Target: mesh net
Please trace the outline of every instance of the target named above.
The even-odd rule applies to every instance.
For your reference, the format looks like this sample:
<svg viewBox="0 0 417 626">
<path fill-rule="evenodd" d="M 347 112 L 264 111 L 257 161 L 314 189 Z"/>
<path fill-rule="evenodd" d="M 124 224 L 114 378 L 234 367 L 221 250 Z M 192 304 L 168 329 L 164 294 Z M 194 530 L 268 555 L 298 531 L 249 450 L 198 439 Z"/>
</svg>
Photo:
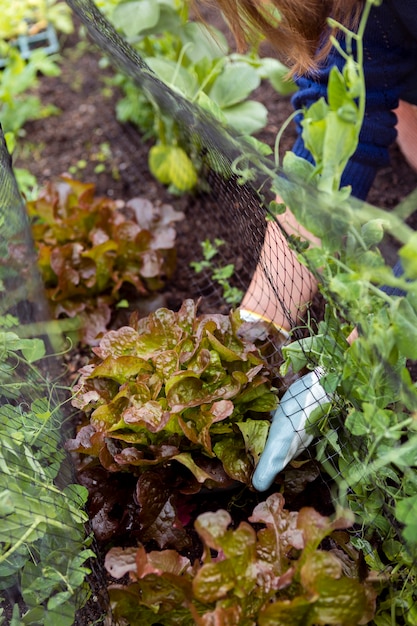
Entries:
<svg viewBox="0 0 417 626">
<path fill-rule="evenodd" d="M 375 620 L 375 624 L 417 624 L 414 591 L 408 583 L 415 577 L 416 443 L 414 416 L 417 400 L 413 380 L 416 324 L 415 282 L 398 279 L 369 250 L 368 242 L 378 241 L 381 224 L 406 250 L 404 257 L 412 271 L 415 255 L 412 233 L 402 218 L 413 209 L 413 197 L 392 215 L 349 197 L 327 195 L 284 173 L 246 141 L 162 83 L 92 4 L 85 0 L 71 0 L 67 2 L 86 26 L 92 38 L 121 71 L 130 76 L 164 114 L 175 120 L 185 144 L 203 161 L 209 190 L 205 196 L 206 214 L 193 221 L 188 243 L 198 250 L 209 228 L 223 243 L 217 252 L 220 265 L 234 264 L 231 285 L 246 294 L 245 307 L 294 330 L 285 348 L 292 365 L 286 375 L 281 368 L 283 338 L 270 331 L 266 351 L 283 392 L 294 379 L 298 383 L 287 419 L 301 440 L 294 445 L 303 448 L 303 433 L 296 421 L 296 411 L 310 401 L 316 407 L 315 444 L 304 451 L 303 458 L 278 476 L 278 484 L 297 509 L 297 497 L 314 485 L 310 504 L 326 513 L 345 506 L 358 516 L 351 543 L 357 551 L 355 575 L 362 585 L 372 571 L 383 594 L 379 606 L 391 602 L 391 621 Z M 107 579 L 99 548 L 91 538 L 85 507 L 86 493 L 75 481 L 73 468 L 63 449 L 75 422 L 67 403 L 68 391 L 59 354 L 63 346 L 60 329 L 48 321 L 25 210 L 16 186 L 4 141 L 0 153 L 1 174 L 2 324 L 1 476 L 0 505 L 1 540 L 0 575 L 5 623 L 57 624 L 88 623 L 177 624 L 197 623 L 196 613 L 160 616 L 156 592 L 143 614 L 129 604 L 123 617 L 111 615 L 106 593 Z M 198 273 L 183 267 L 189 297 L 200 300 L 203 312 L 227 313 L 230 307 L 224 297 L 224 290 L 209 270 Z M 289 223 L 273 216 L 268 206 L 278 193 L 307 229 L 326 237 L 327 249 L 313 246 L 305 250 Z M 326 615 L 326 623 L 366 623 L 365 610 L 357 618 Z M 375 283 L 402 287 L 405 295 L 399 298 L 375 287 Z M 312 371 L 325 390 L 314 390 L 302 375 Z M 359 336 L 347 353 L 346 334 L 356 326 Z M 359 263 L 343 274 L 336 269 L 355 255 Z M 287 621 L 272 617 L 269 623 L 304 623 L 288 612 Z M 230 612 L 228 624 L 252 623 Z M 114 492 L 123 487 L 115 475 L 111 486 Z M 118 603 L 119 588 L 113 591 L 113 605 Z M 315 281 L 320 280 L 320 296 L 315 295 Z M 300 308 L 300 303 L 314 301 L 308 309 Z M 393 559 L 398 558 L 398 572 L 393 572 Z M 398 354 L 408 358 L 406 369 Z M 141 588 L 138 597 L 151 593 Z M 368 267 L 369 275 L 358 274 Z"/>
<path fill-rule="evenodd" d="M 89 617 L 86 621 L 81 610 L 78 614 L 83 625 L 95 615 L 100 616 L 104 613 L 105 601 L 100 605 L 103 589 L 100 576 L 93 577 L 87 582 L 87 564 L 93 554 L 88 528 L 88 518 L 84 510 L 85 496 L 75 480 L 74 468 L 64 450 L 64 443 L 72 431 L 70 415 L 66 409 L 66 388 L 62 360 L 58 355 L 65 345 L 60 328 L 51 322 L 37 265 L 26 209 L 17 187 L 3 135 L 0 142 L 1 270 L 1 399 L 0 403 L 1 521 L 0 591 L 2 598 L 2 624 L 21 624 L 20 616 L 25 614 L 30 623 L 45 624 L 50 623 L 75 624 L 78 608 L 84 605 Z M 96 569 L 93 563 L 88 569 Z"/>
</svg>

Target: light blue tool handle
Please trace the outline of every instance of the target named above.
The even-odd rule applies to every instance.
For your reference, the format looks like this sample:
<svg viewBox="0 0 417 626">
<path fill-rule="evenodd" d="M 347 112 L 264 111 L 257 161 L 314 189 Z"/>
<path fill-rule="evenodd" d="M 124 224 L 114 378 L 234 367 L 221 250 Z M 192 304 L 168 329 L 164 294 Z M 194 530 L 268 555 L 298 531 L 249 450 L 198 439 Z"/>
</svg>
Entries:
<svg viewBox="0 0 417 626">
<path fill-rule="evenodd" d="M 313 410 L 319 406 L 330 401 L 330 399 L 319 382 L 324 372 L 318 368 L 295 381 L 286 391 L 273 417 L 266 445 L 253 476 L 252 482 L 255 489 L 259 491 L 264 491 L 269 488 L 278 473 L 294 458 L 307 448 L 314 437 L 305 430 L 306 423 Z"/>
</svg>

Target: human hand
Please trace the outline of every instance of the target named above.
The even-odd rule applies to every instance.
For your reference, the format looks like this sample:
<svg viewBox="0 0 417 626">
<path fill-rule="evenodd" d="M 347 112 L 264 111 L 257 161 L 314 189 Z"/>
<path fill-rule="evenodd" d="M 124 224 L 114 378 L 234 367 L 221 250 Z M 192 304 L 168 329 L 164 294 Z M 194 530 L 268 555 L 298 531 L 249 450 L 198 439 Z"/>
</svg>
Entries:
<svg viewBox="0 0 417 626">
<path fill-rule="evenodd" d="M 259 491 L 264 491 L 268 489 L 279 472 L 294 458 L 307 448 L 314 437 L 306 431 L 306 423 L 314 409 L 324 403 L 330 402 L 330 398 L 321 385 L 320 381 L 323 371 L 317 368 L 294 382 L 285 393 L 273 417 L 266 445 L 252 479 L 253 486 Z"/>
</svg>

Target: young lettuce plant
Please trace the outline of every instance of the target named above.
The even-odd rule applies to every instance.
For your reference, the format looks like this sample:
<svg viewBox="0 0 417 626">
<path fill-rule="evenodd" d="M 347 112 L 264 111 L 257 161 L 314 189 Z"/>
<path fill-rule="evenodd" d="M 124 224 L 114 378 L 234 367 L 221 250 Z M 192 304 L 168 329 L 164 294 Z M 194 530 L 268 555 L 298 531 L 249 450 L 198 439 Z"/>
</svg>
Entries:
<svg viewBox="0 0 417 626">
<path fill-rule="evenodd" d="M 186 300 L 178 312 L 162 308 L 142 319 L 133 314 L 129 325 L 105 334 L 94 351 L 95 357 L 92 362 L 80 370 L 81 377 L 74 391 L 73 405 L 89 414 L 89 421 L 67 445 L 69 450 L 87 455 L 87 463 L 100 463 L 109 473 L 127 472 L 137 478 L 136 499 L 141 505 L 139 515 L 146 537 L 155 539 L 156 525 L 165 526 L 165 537 L 157 539 L 163 546 L 172 530 L 172 522 L 179 529 L 182 525 L 173 505 L 173 495 L 198 493 L 203 486 L 207 489 L 237 485 L 250 485 L 252 471 L 264 446 L 269 423 L 269 413 L 277 406 L 277 396 L 271 383 L 271 373 L 254 341 L 266 339 L 267 331 L 266 324 L 243 324 L 238 313 L 197 315 L 195 302 Z M 175 519 L 168 519 L 168 508 Z"/>
<path fill-rule="evenodd" d="M 175 221 L 182 219 L 183 214 L 174 210 L 171 205 L 153 205 L 150 201 L 137 197 L 125 203 L 104 197 L 96 197 L 94 185 L 73 180 L 64 176 L 59 182 L 47 184 L 41 191 L 38 198 L 27 203 L 28 211 L 32 221 L 32 233 L 38 253 L 38 262 L 54 317 L 77 317 L 80 321 L 82 342 L 89 344 L 94 343 L 98 334 L 105 331 L 110 321 L 112 308 L 122 301 L 126 290 L 130 289 L 134 297 L 145 297 L 163 287 L 165 278 L 170 276 L 175 266 Z"/>
<path fill-rule="evenodd" d="M 118 580 L 129 573 L 128 585 L 111 584 L 109 588 L 113 617 L 132 626 L 157 623 L 166 626 L 207 626 L 211 624 L 230 624 L 234 626 L 310 626 L 318 624 L 349 626 L 369 623 L 373 616 L 375 591 L 371 578 L 361 576 L 360 555 L 349 542 L 345 529 L 351 524 L 343 516 L 332 521 L 308 507 L 296 512 L 285 510 L 283 495 L 276 493 L 257 505 L 249 519 L 234 527 L 228 511 L 207 512 L 198 516 L 195 527 L 203 546 L 202 558 L 192 563 L 174 550 L 146 551 L 143 546 L 128 548 L 112 548 L 106 555 L 105 566 L 110 575 Z M 321 543 L 326 539 L 328 549 L 324 550 Z"/>
</svg>

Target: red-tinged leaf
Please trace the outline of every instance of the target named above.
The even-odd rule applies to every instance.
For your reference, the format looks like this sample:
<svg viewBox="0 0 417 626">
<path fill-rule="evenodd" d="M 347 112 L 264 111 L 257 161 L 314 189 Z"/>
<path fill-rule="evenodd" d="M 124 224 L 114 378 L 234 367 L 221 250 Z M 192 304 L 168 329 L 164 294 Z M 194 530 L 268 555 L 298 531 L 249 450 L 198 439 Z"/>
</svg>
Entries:
<svg viewBox="0 0 417 626">
<path fill-rule="evenodd" d="M 142 198 L 135 198 L 128 201 L 127 206 L 133 210 L 138 223 L 142 228 L 151 230 L 157 224 L 162 227 L 162 226 L 169 225 L 173 222 L 182 220 L 184 218 L 184 214 L 174 209 L 171 205 L 163 204 L 159 206 L 157 205 L 152 205 L 149 200 Z"/>
<path fill-rule="evenodd" d="M 102 292 L 108 287 L 112 274 L 113 267 L 118 253 L 118 244 L 110 239 L 93 247 L 89 251 L 84 251 L 82 255 L 84 259 L 90 259 L 94 264 L 94 275 L 95 281 L 91 285 L 92 287 L 94 284 L 98 292 Z"/>
<path fill-rule="evenodd" d="M 246 452 L 252 457 L 255 466 L 256 466 L 262 453 L 264 450 L 270 427 L 270 421 L 266 420 L 254 420 L 248 419 L 244 422 L 237 422 L 236 425 L 242 434 L 245 445 Z"/>
<path fill-rule="evenodd" d="M 183 374 L 181 373 L 173 379 L 169 381 L 169 389 L 166 394 L 168 403 L 172 411 L 176 413 L 182 411 L 186 408 L 190 408 L 204 404 L 208 404 L 221 399 L 226 400 L 233 398 L 239 393 L 241 387 L 240 382 L 233 377 L 229 376 L 225 376 L 214 384 L 207 384 L 193 372 L 188 370 Z"/>
<path fill-rule="evenodd" d="M 299 511 L 297 526 L 303 531 L 306 544 L 316 547 L 318 547 L 322 540 L 332 532 L 333 528 L 330 519 L 321 515 L 314 508 L 306 507 Z"/>
<path fill-rule="evenodd" d="M 221 460 L 225 470 L 230 477 L 245 484 L 250 485 L 251 477 L 253 470 L 253 465 L 246 453 L 243 439 L 235 437 L 224 437 L 214 445 L 213 450 L 214 454 Z"/>
<path fill-rule="evenodd" d="M 220 561 L 220 562 L 204 564 L 193 579 L 193 591 L 194 595 L 199 602 L 210 603 L 215 602 L 227 596 L 228 592 L 235 588 L 235 573 L 232 561 Z"/>
<path fill-rule="evenodd" d="M 305 547 L 306 543 L 303 532 L 298 526 L 298 513 L 289 511 L 284 508 L 285 501 L 281 493 L 274 493 L 263 502 L 257 505 L 248 520 L 253 523 L 264 523 L 267 527 L 273 531 L 274 535 L 277 539 L 275 549 L 277 556 L 277 567 L 279 573 L 283 573 L 288 563 L 288 555 L 293 547 L 297 550 L 301 550 Z"/>
<path fill-rule="evenodd" d="M 57 285 L 57 277 L 51 266 L 51 247 L 46 245 L 42 244 L 38 248 L 38 266 L 44 283 L 46 287 L 53 286 Z"/>
<path fill-rule="evenodd" d="M 275 493 L 268 497 L 265 502 L 258 503 L 249 519 L 249 521 L 256 523 L 263 523 L 269 526 L 279 529 L 282 525 L 281 520 L 284 510 L 285 500 L 281 493 Z"/>
<path fill-rule="evenodd" d="M 187 299 L 183 301 L 183 302 L 177 314 L 177 321 L 178 325 L 182 330 L 185 335 L 189 335 L 193 334 L 194 330 L 194 326 L 196 322 L 197 310 L 197 305 L 195 301 L 191 299 Z"/>
<path fill-rule="evenodd" d="M 309 553 L 301 569 L 301 579 L 304 587 L 314 594 L 315 590 L 316 582 L 323 578 L 332 579 L 339 579 L 342 575 L 342 562 L 333 553 L 318 550 L 311 553 Z"/>
<path fill-rule="evenodd" d="M 109 590 L 110 601 L 112 606 L 112 617 L 121 623 L 125 622 L 131 626 L 143 626 L 157 623 L 163 626 L 196 626 L 184 601 L 184 591 L 175 591 L 175 587 L 169 582 L 152 575 L 128 587 L 119 585 L 110 585 Z"/>
<path fill-rule="evenodd" d="M 134 356 L 138 356 L 137 352 L 138 334 L 131 326 L 123 326 L 117 330 L 113 330 L 106 333 L 100 341 L 99 346 L 94 349 L 94 353 L 102 359 L 107 357 Z"/>
<path fill-rule="evenodd" d="M 172 460 L 175 460 L 183 465 L 188 468 L 195 477 L 199 483 L 203 483 L 206 481 L 211 481 L 215 482 L 215 476 L 208 473 L 199 467 L 194 461 L 190 453 L 183 452 L 174 456 Z"/>
<path fill-rule="evenodd" d="M 132 209 L 136 218 L 137 223 L 144 229 L 151 230 L 154 223 L 157 218 L 157 212 L 156 208 L 148 199 L 142 198 L 134 198 L 129 200 L 127 204 L 128 208 Z"/>
<path fill-rule="evenodd" d="M 215 402 L 211 405 L 210 412 L 213 416 L 213 423 L 221 421 L 226 419 L 232 415 L 234 408 L 233 403 L 229 400 L 224 399 Z"/>
<path fill-rule="evenodd" d="M 117 430 L 125 427 L 125 423 L 121 416 L 122 407 L 120 402 L 109 402 L 111 403 L 101 405 L 96 408 L 91 415 L 90 421 L 96 430 L 101 432 L 106 433 L 112 430 Z"/>
<path fill-rule="evenodd" d="M 178 423 L 185 435 L 192 443 L 199 444 L 209 456 L 213 456 L 211 435 L 210 430 L 213 424 L 227 419 L 233 412 L 234 406 L 232 402 L 228 400 L 221 400 L 210 405 L 202 405 L 198 407 L 185 410 L 182 415 L 177 417 Z"/>
<path fill-rule="evenodd" d="M 203 541 L 210 549 L 219 551 L 221 548 L 221 539 L 226 533 L 232 521 L 230 514 L 226 511 L 221 509 L 215 512 L 209 512 L 199 515 L 195 523 L 196 530 Z"/>
<path fill-rule="evenodd" d="M 126 424 L 130 425 L 134 424 L 135 425 L 144 427 L 152 433 L 158 432 L 164 429 L 170 419 L 171 415 L 168 411 L 164 410 L 160 403 L 154 400 L 150 400 L 139 406 L 131 405 L 123 411 L 123 418 Z M 131 397 L 131 402 L 135 403 L 135 396 Z"/>
<path fill-rule="evenodd" d="M 210 427 L 212 423 L 212 414 L 205 412 L 201 409 L 197 408 L 196 410 L 190 409 L 184 412 L 183 418 L 178 415 L 177 418 L 178 424 L 185 435 L 192 443 L 200 445 L 208 455 L 213 456 L 210 433 Z"/>
<path fill-rule="evenodd" d="M 96 435 L 96 430 L 91 424 L 81 427 L 77 433 L 75 438 L 67 440 L 64 447 L 69 451 L 92 455 L 93 456 L 98 456 L 101 448 L 103 445 L 103 441 L 98 438 L 92 439 L 93 435 Z"/>
<path fill-rule="evenodd" d="M 120 387 L 119 393 L 115 396 L 114 401 L 125 399 L 124 405 L 126 408 L 130 406 L 139 408 L 151 399 L 151 392 L 148 383 L 149 378 L 146 374 L 142 380 L 134 381 L 128 381 L 122 384 Z"/>
<path fill-rule="evenodd" d="M 103 440 L 103 443 L 99 453 L 98 458 L 101 464 L 104 468 L 110 472 L 119 472 L 120 468 L 114 460 L 115 450 L 116 447 L 114 443 L 110 441 L 106 438 L 103 439 L 103 433 L 98 433 L 92 437 L 92 441 L 98 440 Z M 109 446 L 111 446 L 112 450 L 109 450 Z"/>
<path fill-rule="evenodd" d="M 136 560 L 137 548 L 132 547 L 128 548 L 112 547 L 107 553 L 105 557 L 104 566 L 106 570 L 113 578 L 118 579 L 122 578 L 128 573 L 136 571 Z"/>
<path fill-rule="evenodd" d="M 178 353 L 174 350 L 167 350 L 157 355 L 153 358 L 153 363 L 155 371 L 162 380 L 170 380 L 173 374 L 179 370 L 179 358 Z"/>
<path fill-rule="evenodd" d="M 120 259 L 118 259 L 118 266 L 123 267 L 129 258 L 131 260 L 135 253 L 140 249 L 145 249 L 149 246 L 152 236 L 150 232 L 146 230 L 142 230 L 140 226 L 134 222 L 125 220 L 125 221 L 117 223 L 112 230 L 113 238 L 118 242 L 120 251 Z"/>
<path fill-rule="evenodd" d="M 221 489 L 227 490 L 239 486 L 239 483 L 228 476 L 225 471 L 222 465 L 217 458 L 211 458 L 203 454 L 198 457 L 198 466 L 204 471 L 211 476 L 211 481 L 207 480 L 205 484 L 206 488 Z M 187 490 L 181 487 L 181 492 L 187 493 Z"/>
<path fill-rule="evenodd" d="M 142 253 L 140 258 L 141 260 L 141 275 L 145 278 L 151 278 L 155 277 L 160 276 L 162 272 L 162 268 L 163 264 L 160 255 L 154 250 L 147 250 Z"/>
<path fill-rule="evenodd" d="M 175 576 L 179 576 L 191 568 L 190 560 L 186 557 L 182 556 L 174 550 L 164 550 L 160 551 L 152 551 L 147 554 L 147 570 L 149 571 L 140 570 L 138 564 L 137 573 L 140 578 L 147 573 L 168 573 Z M 139 559 L 139 551 L 137 559 L 138 562 L 143 559 Z M 142 546 L 143 553 L 145 553 Z"/>
<path fill-rule="evenodd" d="M 209 350 L 205 348 L 202 348 L 198 350 L 193 352 L 190 359 L 183 359 L 182 363 L 187 365 L 187 369 L 193 371 L 200 376 L 204 373 L 211 362 L 211 355 Z"/>
<path fill-rule="evenodd" d="M 98 297 L 95 302 L 95 309 L 87 308 L 80 314 L 81 322 L 81 335 L 85 344 L 93 346 L 97 344 L 101 336 L 105 333 L 111 318 L 111 311 L 108 300 L 104 297 Z"/>
<path fill-rule="evenodd" d="M 151 248 L 157 250 L 170 249 L 175 246 L 176 232 L 175 228 L 171 226 L 163 226 L 159 227 L 156 227 L 153 233 L 153 237 L 150 243 Z"/>
<path fill-rule="evenodd" d="M 87 183 L 76 180 L 66 175 L 62 175 L 61 178 L 63 182 L 58 182 L 56 186 L 60 199 L 60 205 L 62 206 L 68 202 L 67 198 L 64 197 L 68 194 L 68 186 L 73 194 L 77 197 L 79 202 L 88 205 L 90 205 L 94 198 L 95 190 L 95 185 L 92 183 Z"/>
<path fill-rule="evenodd" d="M 144 459 L 144 452 L 133 447 L 128 447 L 123 449 L 120 453 L 114 455 L 114 459 L 117 464 L 122 466 L 127 465 L 137 466 L 142 464 Z"/>
<path fill-rule="evenodd" d="M 140 475 L 136 485 L 136 498 L 140 508 L 140 521 L 143 528 L 148 528 L 153 523 L 160 513 L 172 493 L 172 489 L 169 483 L 164 480 L 164 473 L 160 470 L 154 470 L 152 469 Z"/>
<path fill-rule="evenodd" d="M 218 602 L 216 608 L 212 611 L 207 612 L 203 615 L 199 615 L 195 610 L 194 617 L 196 626 L 235 626 L 241 623 L 242 612 L 241 607 L 237 605 L 229 606 L 223 606 Z"/>
<path fill-rule="evenodd" d="M 81 259 L 81 254 L 85 248 L 79 243 L 70 243 L 52 250 L 50 258 L 51 268 L 58 278 L 58 283 L 60 291 L 67 293 L 73 293 L 74 287 L 78 287 L 80 283 L 80 273 L 79 271 Z"/>
<path fill-rule="evenodd" d="M 144 529 L 142 537 L 144 542 L 152 540 L 156 542 L 161 550 L 173 545 L 178 551 L 190 546 L 191 538 L 184 528 L 179 518 L 172 497 L 165 502 L 163 507 L 151 525 Z"/>
<path fill-rule="evenodd" d="M 135 427 L 129 428 L 131 429 L 123 428 L 124 422 L 120 425 L 120 429 L 111 428 L 108 434 L 106 433 L 107 438 L 115 441 L 135 445 L 147 447 L 150 443 L 150 437 L 147 431 L 143 429 L 135 429 Z M 156 461 L 147 459 L 138 464 L 142 465 L 155 464 Z M 113 453 L 115 461 L 121 453 L 117 449 L 117 453 Z M 122 465 L 123 463 L 123 457 L 122 458 Z"/>
<path fill-rule="evenodd" d="M 115 358 L 111 356 L 106 357 L 104 361 L 96 366 L 94 368 L 90 375 L 91 378 L 96 378 L 100 377 L 105 378 L 109 378 L 121 384 L 132 378 L 136 377 L 139 373 L 152 371 L 152 366 L 144 359 L 134 356 L 127 355 Z"/>
<path fill-rule="evenodd" d="M 196 395 L 201 390 L 203 383 L 197 373 L 191 370 L 184 370 L 182 371 L 175 372 L 174 376 L 166 380 L 165 385 L 165 391 L 168 402 L 173 406 L 169 399 L 171 390 L 174 389 L 171 395 L 175 398 L 183 389 L 183 395 L 185 403 L 179 410 L 184 408 L 189 405 L 185 400 L 187 391 L 190 398 L 193 398 L 193 391 Z M 180 389 L 179 393 L 176 389 Z"/>
<path fill-rule="evenodd" d="M 311 612 L 311 623 L 317 624 L 351 626 L 361 623 L 362 619 L 367 612 L 367 599 L 364 587 L 359 581 L 340 575 L 336 577 L 325 572 L 320 573 L 317 565 L 314 566 L 314 580 L 309 580 L 310 570 L 307 575 L 305 571 L 309 564 L 302 568 L 302 578 L 306 588 L 315 594 L 316 601 L 312 603 Z M 323 559 L 327 572 L 331 569 L 328 560 Z M 317 553 L 310 560 L 316 559 Z"/>
<path fill-rule="evenodd" d="M 226 558 L 238 557 L 239 558 L 244 557 L 247 563 L 251 562 L 255 558 L 256 552 L 256 533 L 252 526 L 246 522 L 241 522 L 237 529 L 229 531 L 222 537 L 218 539 L 221 548 Z M 239 577 L 241 573 L 237 572 L 236 575 Z"/>
<path fill-rule="evenodd" d="M 244 360 L 242 356 L 221 343 L 212 333 L 207 330 L 206 334 L 213 349 L 215 349 L 220 355 L 222 360 L 229 362 Z"/>
<path fill-rule="evenodd" d="M 297 596 L 291 600 L 279 600 L 268 605 L 260 613 L 258 619 L 259 626 L 305 626 L 314 622 L 309 621 L 310 603 L 307 599 L 301 596 Z"/>
</svg>

